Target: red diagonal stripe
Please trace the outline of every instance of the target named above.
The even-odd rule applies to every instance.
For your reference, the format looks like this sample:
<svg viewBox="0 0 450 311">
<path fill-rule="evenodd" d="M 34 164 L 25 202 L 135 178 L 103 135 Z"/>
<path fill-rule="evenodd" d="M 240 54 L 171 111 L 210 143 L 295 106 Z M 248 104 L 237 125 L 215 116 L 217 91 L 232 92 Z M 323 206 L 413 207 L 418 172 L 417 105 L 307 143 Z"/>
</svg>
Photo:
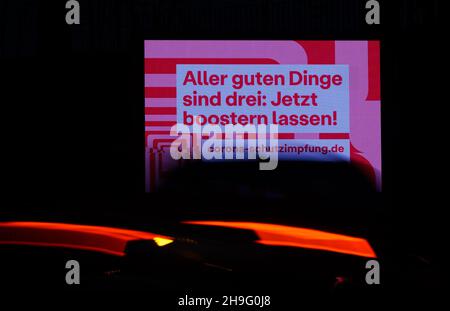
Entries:
<svg viewBox="0 0 450 311">
<path fill-rule="evenodd" d="M 331 41 L 297 41 L 305 50 L 307 54 L 308 58 L 308 64 L 335 64 L 335 41 L 329 40 Z"/>
<path fill-rule="evenodd" d="M 145 114 L 150 115 L 172 115 L 176 114 L 176 107 L 146 107 L 145 110 Z"/>
<path fill-rule="evenodd" d="M 176 87 L 145 87 L 145 98 L 176 98 Z"/>
<path fill-rule="evenodd" d="M 162 74 L 176 74 L 176 65 L 179 64 L 279 64 L 275 60 L 271 59 L 238 58 L 169 58 L 145 58 L 145 73 Z"/>
<path fill-rule="evenodd" d="M 279 133 L 278 135 L 277 133 L 277 138 L 280 139 L 295 139 L 295 134 L 293 133 Z"/>
<path fill-rule="evenodd" d="M 380 41 L 368 41 L 368 72 L 369 88 L 368 93 L 367 100 L 380 100 Z"/>
<path fill-rule="evenodd" d="M 176 121 L 146 121 L 145 124 L 145 126 L 172 126 L 176 124 Z"/>
<path fill-rule="evenodd" d="M 349 133 L 320 133 L 319 135 L 319 139 L 349 139 Z"/>
</svg>

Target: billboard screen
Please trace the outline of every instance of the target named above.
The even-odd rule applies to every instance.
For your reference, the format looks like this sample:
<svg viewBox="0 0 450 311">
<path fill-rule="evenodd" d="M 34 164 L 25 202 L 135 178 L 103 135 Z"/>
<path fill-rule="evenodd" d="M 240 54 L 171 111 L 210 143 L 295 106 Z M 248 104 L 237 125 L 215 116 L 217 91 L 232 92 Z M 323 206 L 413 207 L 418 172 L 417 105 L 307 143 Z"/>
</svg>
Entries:
<svg viewBox="0 0 450 311">
<path fill-rule="evenodd" d="M 311 161 L 346 161 L 356 165 L 366 173 L 377 189 L 381 190 L 381 138 L 379 41 L 283 41 L 149 40 L 144 42 L 145 54 L 145 103 L 146 191 L 152 191 L 166 172 L 178 166 L 180 159 L 218 160 L 223 159 L 242 159 L 265 153 L 265 159 Z M 265 169 L 277 169 L 275 164 Z"/>
</svg>

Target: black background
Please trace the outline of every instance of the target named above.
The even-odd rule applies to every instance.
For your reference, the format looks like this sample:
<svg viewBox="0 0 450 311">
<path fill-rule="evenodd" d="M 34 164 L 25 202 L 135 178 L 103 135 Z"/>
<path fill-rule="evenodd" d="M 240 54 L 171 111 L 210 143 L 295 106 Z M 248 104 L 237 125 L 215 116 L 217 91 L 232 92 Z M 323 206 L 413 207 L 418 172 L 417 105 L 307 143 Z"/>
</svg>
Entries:
<svg viewBox="0 0 450 311">
<path fill-rule="evenodd" d="M 381 1 L 381 25 L 366 25 L 365 20 L 365 0 L 308 1 L 290 0 L 157 1 L 81 0 L 81 25 L 65 24 L 65 1 L 31 0 L 27 1 L 3 0 L 0 4 L 0 101 L 2 112 L 2 192 L 0 216 L 4 219 L 39 219 L 69 218 L 80 221 L 92 218 L 108 224 L 111 214 L 123 212 L 129 217 L 138 210 L 152 211 L 158 204 L 151 195 L 144 192 L 144 39 L 218 39 L 381 40 L 383 193 L 353 194 L 355 207 L 381 231 L 378 239 L 392 248 L 414 253 L 435 264 L 440 263 L 443 217 L 447 202 L 444 195 L 448 182 L 446 141 L 440 138 L 446 123 L 446 83 L 444 67 L 447 63 L 442 5 L 440 1 Z M 258 217 L 257 207 L 233 206 L 237 215 Z M 350 217 L 347 222 L 358 221 Z"/>
</svg>

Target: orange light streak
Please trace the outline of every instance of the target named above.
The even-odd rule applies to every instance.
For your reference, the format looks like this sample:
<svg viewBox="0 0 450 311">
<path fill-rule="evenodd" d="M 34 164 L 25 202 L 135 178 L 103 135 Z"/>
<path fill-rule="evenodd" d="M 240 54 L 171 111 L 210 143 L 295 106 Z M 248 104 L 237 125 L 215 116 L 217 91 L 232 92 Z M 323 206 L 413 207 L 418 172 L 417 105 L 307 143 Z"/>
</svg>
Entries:
<svg viewBox="0 0 450 311">
<path fill-rule="evenodd" d="M 132 240 L 153 239 L 160 247 L 170 243 L 174 240 L 169 237 L 152 233 L 118 228 L 84 225 L 60 223 L 32 222 L 4 222 L 0 224 L 0 244 L 58 247 L 77 249 L 100 252 L 113 255 L 123 256 L 126 243 Z"/>
<path fill-rule="evenodd" d="M 273 224 L 246 222 L 212 221 L 186 221 L 182 223 L 197 225 L 216 226 L 240 229 L 252 230 L 258 235 L 259 239 L 257 243 L 266 245 L 275 246 L 297 247 L 302 248 L 323 250 L 333 252 L 372 258 L 376 258 L 376 255 L 370 245 L 365 239 L 361 238 L 326 232 L 317 230 L 295 227 Z"/>
</svg>

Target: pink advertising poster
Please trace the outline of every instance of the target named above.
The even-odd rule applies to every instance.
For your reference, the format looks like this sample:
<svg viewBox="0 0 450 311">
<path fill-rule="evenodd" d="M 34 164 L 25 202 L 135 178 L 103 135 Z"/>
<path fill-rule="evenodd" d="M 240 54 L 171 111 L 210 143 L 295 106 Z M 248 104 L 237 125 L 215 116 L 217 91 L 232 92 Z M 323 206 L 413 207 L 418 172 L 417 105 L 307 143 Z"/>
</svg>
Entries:
<svg viewBox="0 0 450 311">
<path fill-rule="evenodd" d="M 381 191 L 381 132 L 380 91 L 380 41 L 249 41 L 149 40 L 144 42 L 145 54 L 145 145 L 146 192 L 153 191 L 168 172 L 181 165 L 182 161 L 174 159 L 169 152 L 172 144 L 177 137 L 171 134 L 171 128 L 178 123 L 191 128 L 196 121 L 200 126 L 215 125 L 223 129 L 227 125 L 277 125 L 278 155 L 279 160 L 318 161 L 346 161 L 352 163 L 364 172 L 377 190 Z"/>
</svg>

